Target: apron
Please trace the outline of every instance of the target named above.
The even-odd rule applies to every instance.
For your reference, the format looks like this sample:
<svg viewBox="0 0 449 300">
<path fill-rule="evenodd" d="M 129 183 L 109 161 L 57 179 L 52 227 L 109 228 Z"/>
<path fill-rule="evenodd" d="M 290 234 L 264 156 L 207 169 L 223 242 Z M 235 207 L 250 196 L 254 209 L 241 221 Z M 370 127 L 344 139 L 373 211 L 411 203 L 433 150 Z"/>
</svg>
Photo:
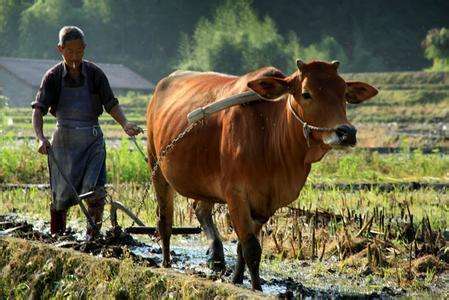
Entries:
<svg viewBox="0 0 449 300">
<path fill-rule="evenodd" d="M 62 170 L 76 190 L 78 195 L 84 193 L 94 190 L 103 190 L 106 183 L 106 170 L 105 161 L 106 155 L 105 144 L 102 131 L 98 123 L 98 118 L 94 113 L 92 105 L 92 101 L 87 81 L 87 76 L 85 78 L 83 86 L 74 88 L 66 86 L 64 78 L 61 82 L 61 89 L 60 98 L 56 112 L 57 122 L 57 128 L 53 135 L 51 143 L 55 158 Z M 77 204 L 77 198 L 72 189 L 64 179 L 55 163 L 49 158 L 50 182 L 52 193 L 52 208 L 59 211 L 68 209 L 70 207 Z"/>
</svg>

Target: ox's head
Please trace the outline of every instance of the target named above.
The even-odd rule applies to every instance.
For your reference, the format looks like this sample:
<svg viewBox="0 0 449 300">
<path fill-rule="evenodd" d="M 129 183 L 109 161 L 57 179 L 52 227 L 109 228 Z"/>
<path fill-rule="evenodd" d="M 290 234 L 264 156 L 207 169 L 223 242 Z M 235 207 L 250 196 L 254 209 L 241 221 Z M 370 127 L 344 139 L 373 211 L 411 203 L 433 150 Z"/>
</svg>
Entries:
<svg viewBox="0 0 449 300">
<path fill-rule="evenodd" d="M 284 95 L 289 95 L 289 99 L 292 103 L 292 107 L 299 117 L 308 124 L 319 127 L 336 129 L 333 131 L 312 131 L 312 138 L 332 147 L 339 147 L 354 146 L 356 143 L 356 128 L 347 120 L 346 111 L 346 103 L 359 104 L 375 96 L 378 92 L 375 88 L 368 84 L 361 82 L 346 82 L 338 73 L 339 62 L 335 61 L 331 63 L 316 61 L 307 64 L 298 59 L 297 64 L 299 70 L 292 75 L 286 78 L 270 77 L 264 77 L 248 82 L 248 87 L 264 98 L 270 100 L 276 100 L 285 99 Z"/>
</svg>

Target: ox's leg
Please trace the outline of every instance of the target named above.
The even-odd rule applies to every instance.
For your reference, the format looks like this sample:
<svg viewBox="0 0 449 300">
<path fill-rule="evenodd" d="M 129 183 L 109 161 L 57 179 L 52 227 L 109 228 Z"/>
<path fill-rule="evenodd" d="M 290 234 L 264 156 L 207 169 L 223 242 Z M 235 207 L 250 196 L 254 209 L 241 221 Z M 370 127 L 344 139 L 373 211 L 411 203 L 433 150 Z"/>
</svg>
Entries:
<svg viewBox="0 0 449 300">
<path fill-rule="evenodd" d="M 223 245 L 218 231 L 213 221 L 212 215 L 212 211 L 214 204 L 209 202 L 201 201 L 195 201 L 194 205 L 195 209 L 195 213 L 207 237 L 210 242 L 210 246 L 208 252 L 209 256 L 208 263 L 211 268 L 218 271 L 225 269 L 225 261 L 224 256 Z"/>
<path fill-rule="evenodd" d="M 162 174 L 160 170 L 158 170 L 153 178 L 153 184 L 155 191 L 158 204 L 158 209 L 157 213 L 158 217 L 158 232 L 160 236 L 162 241 L 163 263 L 163 267 L 170 267 L 170 239 L 172 231 L 173 217 L 173 202 L 174 190 L 168 183 Z"/>
<path fill-rule="evenodd" d="M 242 248 L 242 244 L 243 243 L 239 242 L 237 248 L 237 264 L 236 264 L 233 276 L 232 281 L 235 284 L 241 284 L 243 283 L 245 267 L 246 264 L 245 261 Z M 262 227 L 262 225 L 256 224 L 256 236 L 258 236 L 260 231 Z"/>
<path fill-rule="evenodd" d="M 238 199 L 231 199 L 233 200 L 227 201 L 230 215 L 236 232 L 239 238 L 238 255 L 238 261 L 236 267 L 235 273 L 232 281 L 238 283 L 243 280 L 244 267 L 245 263 L 248 267 L 251 278 L 252 288 L 256 290 L 262 290 L 259 272 L 259 268 L 262 251 L 260 244 L 257 237 L 258 232 L 260 229 L 260 225 L 256 224 L 252 219 L 249 206 L 247 205 L 245 201 L 235 201 Z"/>
<path fill-rule="evenodd" d="M 237 264 L 236 264 L 233 276 L 232 281 L 235 284 L 241 284 L 243 283 L 245 267 L 245 262 L 242 251 L 242 246 L 241 242 L 238 242 L 237 249 Z"/>
</svg>

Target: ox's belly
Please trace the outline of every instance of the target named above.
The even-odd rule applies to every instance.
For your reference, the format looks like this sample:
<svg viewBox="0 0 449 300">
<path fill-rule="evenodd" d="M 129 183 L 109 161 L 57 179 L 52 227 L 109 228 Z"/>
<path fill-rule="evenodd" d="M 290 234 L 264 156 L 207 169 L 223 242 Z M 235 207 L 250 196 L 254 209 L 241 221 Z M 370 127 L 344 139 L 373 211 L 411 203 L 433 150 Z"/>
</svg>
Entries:
<svg viewBox="0 0 449 300">
<path fill-rule="evenodd" d="M 168 164 L 162 169 L 164 176 L 170 185 L 176 192 L 185 197 L 197 200 L 206 201 L 216 203 L 225 203 L 224 198 L 221 192 L 221 187 L 215 175 L 210 174 L 206 177 L 202 171 L 195 168 L 191 168 L 190 164 L 186 163 L 185 164 L 181 163 L 170 165 Z"/>
<path fill-rule="evenodd" d="M 191 134 L 184 137 L 173 149 L 161 163 L 161 168 L 164 176 L 168 182 L 177 192 L 183 196 L 199 200 L 215 202 L 224 202 L 224 198 L 222 194 L 220 178 L 221 178 L 220 156 L 218 148 L 218 141 L 220 134 L 215 130 L 210 130 L 210 127 L 204 126 Z"/>
</svg>

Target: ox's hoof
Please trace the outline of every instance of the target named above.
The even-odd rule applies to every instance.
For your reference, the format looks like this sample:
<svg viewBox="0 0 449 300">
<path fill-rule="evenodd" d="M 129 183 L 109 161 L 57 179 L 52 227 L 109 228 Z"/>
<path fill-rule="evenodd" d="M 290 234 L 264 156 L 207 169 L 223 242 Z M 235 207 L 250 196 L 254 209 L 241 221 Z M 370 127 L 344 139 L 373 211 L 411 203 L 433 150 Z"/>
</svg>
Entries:
<svg viewBox="0 0 449 300">
<path fill-rule="evenodd" d="M 243 274 L 235 274 L 234 272 L 232 279 L 232 283 L 235 284 L 243 284 L 244 276 Z"/>
<path fill-rule="evenodd" d="M 261 286 L 259 285 L 260 286 L 252 287 L 253 290 L 263 292 L 263 290 Z"/>
<path fill-rule="evenodd" d="M 162 264 L 162 267 L 167 268 L 171 268 L 171 261 L 166 261 L 164 260 Z"/>
<path fill-rule="evenodd" d="M 211 258 L 209 260 L 208 258 L 207 264 L 210 269 L 216 272 L 221 272 L 225 270 L 226 270 L 226 264 L 224 260 L 215 260 Z"/>
<path fill-rule="evenodd" d="M 262 291 L 262 288 L 260 280 L 258 282 L 256 279 L 256 282 L 252 282 L 252 289 L 258 291 Z"/>
<path fill-rule="evenodd" d="M 209 268 L 210 268 L 214 271 L 221 271 L 225 270 L 226 266 L 222 242 L 220 240 L 216 240 L 211 243 L 211 244 L 209 248 L 205 254 L 209 255 L 209 259 L 207 260 L 207 264 Z"/>
</svg>

